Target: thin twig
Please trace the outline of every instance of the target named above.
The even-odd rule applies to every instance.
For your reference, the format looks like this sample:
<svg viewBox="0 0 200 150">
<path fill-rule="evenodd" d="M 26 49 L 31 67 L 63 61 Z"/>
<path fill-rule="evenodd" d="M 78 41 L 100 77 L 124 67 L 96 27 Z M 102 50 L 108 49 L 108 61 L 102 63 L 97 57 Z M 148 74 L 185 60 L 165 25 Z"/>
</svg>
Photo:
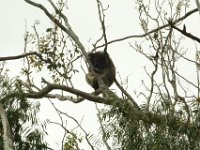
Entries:
<svg viewBox="0 0 200 150">
<path fill-rule="evenodd" d="M 171 25 L 168 23 L 167 24 L 160 26 L 148 32 L 143 34 L 133 35 L 128 36 L 121 38 L 117 38 L 119 39 L 112 40 L 107 43 L 108 45 L 114 43 L 119 42 L 133 38 L 142 38 L 148 35 L 156 32 L 160 30 L 169 26 Z M 183 16 L 173 22 L 173 24 L 175 24 L 185 19 L 194 13 L 198 11 L 197 7 L 196 9 L 194 9 L 190 11 Z M 105 44 L 98 46 L 97 45 L 96 49 L 100 48 L 106 45 L 103 45 Z"/>
</svg>

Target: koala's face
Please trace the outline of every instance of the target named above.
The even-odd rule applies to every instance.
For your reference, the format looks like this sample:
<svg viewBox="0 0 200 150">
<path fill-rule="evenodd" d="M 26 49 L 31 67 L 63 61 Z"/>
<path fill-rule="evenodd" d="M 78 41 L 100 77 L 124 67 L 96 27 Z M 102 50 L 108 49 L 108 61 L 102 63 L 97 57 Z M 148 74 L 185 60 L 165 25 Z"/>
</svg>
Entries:
<svg viewBox="0 0 200 150">
<path fill-rule="evenodd" d="M 108 55 L 107 55 L 103 52 L 97 52 L 95 53 L 90 53 L 89 56 L 90 59 L 94 68 L 101 70 L 103 70 L 109 67 L 109 61 L 110 59 Z"/>
</svg>

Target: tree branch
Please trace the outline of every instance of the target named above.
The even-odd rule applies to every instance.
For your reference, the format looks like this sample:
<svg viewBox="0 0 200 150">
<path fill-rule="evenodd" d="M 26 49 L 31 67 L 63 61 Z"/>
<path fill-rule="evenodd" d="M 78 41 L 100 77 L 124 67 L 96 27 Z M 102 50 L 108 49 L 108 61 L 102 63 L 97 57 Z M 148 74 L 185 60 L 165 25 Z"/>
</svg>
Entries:
<svg viewBox="0 0 200 150">
<path fill-rule="evenodd" d="M 25 96 L 29 98 L 33 98 L 37 99 L 48 96 L 52 96 L 50 95 L 48 95 L 51 91 L 56 90 L 61 90 L 77 95 L 94 102 L 98 103 L 102 103 L 106 104 L 111 105 L 111 100 L 108 100 L 104 98 L 97 96 L 93 95 L 89 93 L 84 92 L 77 89 L 72 88 L 67 86 L 55 84 L 47 83 L 47 86 L 41 90 L 37 92 L 33 92 L 33 91 L 30 93 L 25 93 Z"/>
<path fill-rule="evenodd" d="M 4 149 L 7 150 L 14 150 L 13 143 L 13 141 L 11 131 L 10 125 L 7 117 L 7 113 L 6 112 L 0 102 L 0 114 L 1 120 L 3 127 L 3 137 Z"/>
<path fill-rule="evenodd" d="M 198 42 L 199 43 L 200 43 L 200 39 L 199 38 L 195 36 L 190 33 L 189 34 L 186 30 L 186 29 L 185 25 L 183 30 L 182 30 L 177 27 L 172 24 L 174 23 L 170 24 L 172 28 L 176 29 L 178 31 L 187 37 L 192 39 Z"/>
<path fill-rule="evenodd" d="M 28 52 L 30 53 L 20 54 L 22 55 L 10 56 L 4 57 L 0 57 L 0 61 L 12 60 L 24 58 L 28 56 L 33 55 L 41 56 L 39 53 L 35 52 Z"/>
<path fill-rule="evenodd" d="M 87 54 L 85 49 L 83 45 L 80 41 L 78 37 L 74 32 L 68 22 L 68 21 L 67 17 L 58 10 L 55 6 L 51 0 L 48 0 L 53 7 L 57 14 L 58 12 L 63 19 L 65 23 L 66 27 L 57 19 L 52 15 L 51 14 L 44 6 L 38 3 L 34 2 L 30 0 L 23 0 L 26 2 L 31 5 L 40 9 L 46 14 L 48 18 L 58 26 L 60 27 L 60 29 L 64 31 L 78 46 L 86 59 L 87 61 Z"/>
<path fill-rule="evenodd" d="M 167 24 L 160 26 L 159 27 L 152 30 L 148 32 L 143 34 L 133 35 L 128 36 L 121 38 L 109 41 L 109 42 L 106 43 L 109 44 L 110 44 L 126 40 L 133 38 L 142 38 L 150 34 L 157 32 L 157 31 L 167 27 L 171 25 L 168 23 Z M 183 16 L 173 22 L 173 24 L 175 24 L 185 19 L 194 13 L 198 11 L 197 7 L 196 9 L 194 9 L 190 11 Z M 103 45 L 97 46 L 94 48 L 97 49 L 105 46 L 105 44 L 101 44 Z"/>
</svg>

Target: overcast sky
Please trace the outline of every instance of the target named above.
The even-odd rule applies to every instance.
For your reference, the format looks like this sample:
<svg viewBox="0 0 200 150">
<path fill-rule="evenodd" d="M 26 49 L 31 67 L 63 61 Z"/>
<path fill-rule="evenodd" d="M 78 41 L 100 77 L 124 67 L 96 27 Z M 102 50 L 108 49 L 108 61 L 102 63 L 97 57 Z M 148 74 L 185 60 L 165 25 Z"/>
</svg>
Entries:
<svg viewBox="0 0 200 150">
<path fill-rule="evenodd" d="M 31 32 L 33 31 L 32 26 L 36 20 L 39 20 L 40 24 L 37 29 L 42 32 L 45 32 L 46 28 L 52 25 L 48 18 L 44 15 L 42 11 L 27 4 L 22 0 L 1 0 L 0 9 L 0 55 L 3 56 L 15 55 L 23 53 L 24 43 L 23 39 L 25 31 L 27 30 Z M 77 0 L 72 0 L 69 5 L 69 12 L 68 16 L 71 24 L 75 32 L 77 33 L 84 45 L 87 49 L 91 48 L 93 42 L 100 36 L 101 32 L 96 10 L 97 6 L 95 0 L 87 0 L 83 1 Z M 107 19 L 107 25 L 109 29 L 108 39 L 110 40 L 115 38 L 119 38 L 125 36 L 135 33 L 140 33 L 134 28 L 137 24 L 134 17 L 134 11 L 132 1 L 127 0 L 125 4 L 122 0 L 114 3 L 109 7 L 113 11 L 108 12 L 108 16 L 114 16 Z M 95 108 L 93 103 L 84 102 L 80 104 L 73 104 L 69 102 L 61 102 L 62 107 L 64 103 L 63 111 L 67 111 L 71 115 L 75 116 L 79 121 L 83 118 L 83 127 L 86 127 L 87 131 L 93 132 L 97 133 L 98 129 L 95 122 L 96 114 Z M 118 44 L 112 48 L 114 48 L 113 55 L 118 61 L 118 53 L 122 53 L 119 55 L 124 55 L 119 66 L 123 66 L 124 63 L 129 63 L 126 57 L 131 55 L 131 51 L 125 52 L 125 45 L 127 48 L 127 44 Z M 53 109 L 47 101 L 42 101 L 41 114 L 41 118 L 44 119 L 50 118 L 56 120 L 57 116 Z M 55 130 L 55 127 L 49 126 L 49 135 L 48 142 L 51 143 L 54 148 L 59 148 L 60 146 L 61 139 L 55 136 L 55 132 L 58 134 L 64 132 L 60 129 Z M 16 60 L 9 62 L 9 70 L 16 70 Z M 133 73 L 129 72 L 127 73 L 123 73 L 129 75 Z M 55 103 L 59 106 L 61 105 L 56 103 L 60 103 L 60 102 Z M 110 49 L 109 52 L 113 52 Z"/>
<path fill-rule="evenodd" d="M 27 4 L 22 0 L 0 0 L 0 19 L 1 17 L 0 26 L 0 56 L 14 55 L 23 53 L 23 47 L 24 43 L 23 38 L 26 29 L 26 27 L 28 31 L 33 31 L 31 26 L 34 24 L 35 20 L 39 20 L 40 22 L 38 29 L 41 33 L 45 31 L 46 28 L 52 25 L 48 18 L 44 15 L 42 11 Z M 99 37 L 101 33 L 96 9 L 97 8 L 95 0 L 69 0 L 69 9 L 68 13 L 69 20 L 74 30 L 80 38 L 86 48 L 89 49 L 92 47 L 92 43 Z M 138 14 L 134 7 L 134 0 L 110 0 L 109 11 L 106 12 L 106 22 L 108 29 L 108 40 L 119 38 L 129 35 L 138 34 L 142 33 L 139 24 L 137 17 Z M 131 50 L 129 46 L 128 41 L 125 41 L 109 46 L 109 51 L 116 65 L 117 69 L 124 80 L 128 75 L 130 78 L 129 82 L 134 84 L 136 89 L 140 84 L 140 79 L 144 72 L 145 58 Z M 62 102 L 62 104 L 65 103 L 68 107 L 70 113 L 68 114 L 77 116 L 79 119 L 84 115 L 77 115 L 80 114 L 86 114 L 83 120 L 89 120 L 86 124 L 88 129 L 97 130 L 94 126 L 94 120 L 90 119 L 95 117 L 94 104 L 83 103 L 74 105 L 69 102 Z M 200 36 L 200 27 L 199 29 L 200 21 L 199 14 L 197 13 L 186 22 L 187 28 L 189 30 L 196 35 Z M 44 118 L 49 116 L 45 116 L 46 110 L 43 105 L 41 112 Z M 54 118 L 56 114 L 50 112 L 47 114 L 51 114 Z M 55 142 L 55 137 L 55 135 L 53 139 L 48 139 L 52 142 Z M 128 89 L 133 92 L 134 87 Z M 131 42 L 135 42 L 132 38 Z M 60 143 L 59 142 L 59 138 L 56 142 Z M 15 67 L 13 63 L 13 70 Z M 89 106 L 91 109 L 87 110 Z M 54 131 L 50 136 L 56 132 Z M 80 110 L 78 112 L 74 110 Z M 42 0 L 37 0 L 40 2 Z"/>
</svg>

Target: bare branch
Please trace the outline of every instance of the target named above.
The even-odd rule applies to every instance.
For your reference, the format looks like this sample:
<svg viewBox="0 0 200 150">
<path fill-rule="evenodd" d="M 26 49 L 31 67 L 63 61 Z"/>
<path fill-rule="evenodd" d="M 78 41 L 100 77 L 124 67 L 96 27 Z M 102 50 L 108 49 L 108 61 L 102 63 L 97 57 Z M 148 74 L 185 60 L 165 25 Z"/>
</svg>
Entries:
<svg viewBox="0 0 200 150">
<path fill-rule="evenodd" d="M 46 14 L 48 18 L 58 26 L 59 26 L 61 30 L 62 30 L 70 36 L 70 37 L 78 46 L 86 59 L 87 59 L 87 54 L 85 49 L 83 45 L 80 41 L 78 37 L 74 32 L 70 26 L 68 22 L 68 21 L 67 17 L 58 10 L 55 6 L 51 0 L 49 0 L 50 3 L 53 7 L 56 12 L 60 14 L 63 19 L 64 19 L 66 27 L 57 19 L 52 15 L 51 14 L 43 5 L 37 3 L 30 0 L 23 0 L 26 2 L 31 5 L 40 9 Z"/>
<path fill-rule="evenodd" d="M 118 79 L 115 79 L 115 83 L 119 89 L 120 89 L 122 93 L 124 93 L 126 96 L 135 107 L 139 110 L 141 110 L 137 103 L 135 101 L 131 96 L 120 84 L 117 80 Z"/>
<path fill-rule="evenodd" d="M 156 32 L 160 30 L 169 26 L 171 25 L 168 23 L 167 24 L 160 26 L 148 32 L 143 34 L 133 35 L 128 36 L 121 38 L 109 41 L 107 44 L 111 44 L 114 43 L 119 42 L 133 38 L 142 38 L 148 35 Z M 197 7 L 196 9 L 194 9 L 190 11 L 183 16 L 173 22 L 173 24 L 175 24 L 185 19 L 194 13 L 198 11 Z M 97 46 L 96 49 L 106 46 L 105 45 L 104 43 L 103 45 Z"/>
<path fill-rule="evenodd" d="M 33 98 L 38 99 L 40 98 L 49 96 L 49 97 L 52 95 L 48 95 L 51 91 L 56 90 L 61 90 L 77 95 L 94 102 L 107 104 L 110 105 L 111 103 L 111 101 L 101 97 L 93 95 L 89 93 L 84 92 L 77 89 L 72 88 L 67 86 L 55 84 L 47 83 L 47 86 L 41 90 L 37 92 L 33 92 L 33 91 L 29 93 L 25 93 L 25 96 L 29 98 Z"/>
<path fill-rule="evenodd" d="M 4 57 L 0 57 L 0 61 L 12 60 L 24 58 L 31 55 L 35 55 L 40 56 L 40 54 L 36 52 L 28 52 L 30 53 L 20 54 L 22 55 L 10 56 Z"/>
<path fill-rule="evenodd" d="M 192 39 L 198 42 L 199 44 L 200 42 L 200 38 L 199 38 L 195 36 L 190 33 L 189 34 L 186 30 L 185 24 L 183 30 L 180 29 L 172 24 L 170 24 L 172 28 L 176 29 L 178 31 L 187 37 Z"/>
<path fill-rule="evenodd" d="M 105 23 L 105 16 L 104 15 L 102 3 L 98 0 L 97 1 L 98 10 L 99 20 L 100 20 L 103 33 L 103 36 L 105 44 L 103 45 L 105 45 L 104 50 L 104 52 L 107 52 L 107 45 L 108 47 L 106 34 Z"/>
<path fill-rule="evenodd" d="M 93 150 L 94 150 L 94 147 L 90 141 L 88 137 L 89 136 L 89 132 L 88 134 L 87 132 L 75 118 L 69 115 L 68 114 L 61 111 L 57 109 L 56 110 L 58 111 L 62 114 L 67 116 L 69 118 L 73 120 L 84 133 L 85 134 L 85 138 L 88 144 L 91 148 Z"/>
</svg>

